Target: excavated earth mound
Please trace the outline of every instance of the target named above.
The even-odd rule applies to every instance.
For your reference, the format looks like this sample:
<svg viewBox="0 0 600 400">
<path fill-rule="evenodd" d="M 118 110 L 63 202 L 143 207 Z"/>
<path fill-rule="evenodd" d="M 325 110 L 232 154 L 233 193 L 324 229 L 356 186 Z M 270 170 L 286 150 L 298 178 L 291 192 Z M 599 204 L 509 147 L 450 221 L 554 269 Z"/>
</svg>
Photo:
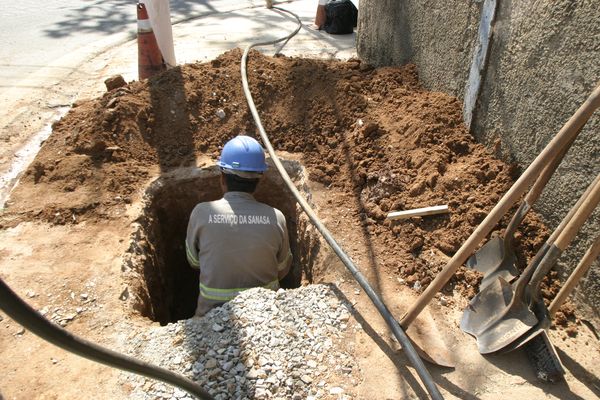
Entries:
<svg viewBox="0 0 600 400">
<path fill-rule="evenodd" d="M 423 249 L 435 249 L 450 257 L 511 185 L 516 171 L 474 140 L 462 124 L 460 103 L 456 98 L 421 88 L 414 66 L 375 68 L 353 59 L 346 62 L 293 58 L 282 56 L 268 57 L 252 51 L 248 67 L 249 84 L 263 123 L 276 150 L 299 154 L 311 180 L 343 195 L 329 198 L 330 209 L 319 212 L 332 215 L 341 209 L 349 209 L 361 229 L 378 248 L 377 256 L 386 274 L 394 275 L 411 287 L 426 287 L 443 265 L 439 258 L 427 261 Z M 14 226 L 18 221 L 39 219 L 56 224 L 76 224 L 86 220 L 109 219 L 121 213 L 159 169 L 160 174 L 184 166 L 194 166 L 201 155 L 216 159 L 223 144 L 238 133 L 258 136 L 240 84 L 240 50 L 233 50 L 210 62 L 180 66 L 147 81 L 135 82 L 110 90 L 100 98 L 76 103 L 68 114 L 53 125 L 53 132 L 13 193 L 2 222 L 6 226 Z M 546 229 L 531 212 L 516 235 L 516 245 L 522 266 L 547 237 Z M 447 203 L 451 212 L 447 215 L 394 223 L 384 220 L 387 212 L 428 206 Z M 468 297 L 475 294 L 479 278 L 477 274 L 462 269 L 451 282 Z M 544 293 L 551 296 L 556 288 L 544 287 Z M 43 201 L 32 193 L 44 193 Z"/>
</svg>

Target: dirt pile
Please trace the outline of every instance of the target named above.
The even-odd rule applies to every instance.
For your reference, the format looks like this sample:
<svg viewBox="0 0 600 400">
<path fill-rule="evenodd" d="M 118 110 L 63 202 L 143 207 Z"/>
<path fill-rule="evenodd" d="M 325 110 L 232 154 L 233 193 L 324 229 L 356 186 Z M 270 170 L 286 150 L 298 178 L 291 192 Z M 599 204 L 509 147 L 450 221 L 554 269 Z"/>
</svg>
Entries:
<svg viewBox="0 0 600 400">
<path fill-rule="evenodd" d="M 299 154 L 312 179 L 330 191 L 329 209 L 320 209 L 318 214 L 333 217 L 347 209 L 353 224 L 338 229 L 354 230 L 373 242 L 373 256 L 380 271 L 411 287 L 425 287 L 509 187 L 516 172 L 474 140 L 462 125 L 461 105 L 457 99 L 446 94 L 427 91 L 420 86 L 414 65 L 375 69 L 357 60 L 344 62 L 265 56 L 252 51 L 249 60 L 248 72 L 250 86 L 264 125 L 276 149 Z M 256 137 L 254 124 L 241 89 L 240 66 L 241 50 L 233 50 L 210 62 L 179 66 L 146 81 L 134 82 L 107 92 L 101 98 L 78 102 L 66 116 L 54 125 L 52 134 L 14 192 L 1 224 L 13 225 L 22 220 L 39 219 L 58 224 L 70 224 L 88 220 L 116 218 L 126 210 L 127 205 L 139 199 L 143 189 L 151 178 L 179 167 L 196 165 L 198 159 L 209 157 L 216 159 L 223 144 L 237 134 L 245 133 Z M 516 244 L 522 267 L 547 237 L 547 231 L 531 212 L 516 235 Z M 386 212 L 448 203 L 451 214 L 392 223 L 385 220 Z M 479 275 L 462 269 L 446 289 L 455 287 L 469 297 L 476 292 Z M 545 294 L 556 293 L 556 285 L 545 288 Z"/>
</svg>

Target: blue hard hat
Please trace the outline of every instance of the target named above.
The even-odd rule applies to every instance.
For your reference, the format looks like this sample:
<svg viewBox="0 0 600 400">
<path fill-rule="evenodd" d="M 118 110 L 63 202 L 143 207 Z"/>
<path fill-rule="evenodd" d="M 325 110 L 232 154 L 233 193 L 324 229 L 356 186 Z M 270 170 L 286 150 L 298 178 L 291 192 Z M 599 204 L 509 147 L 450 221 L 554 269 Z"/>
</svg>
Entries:
<svg viewBox="0 0 600 400">
<path fill-rule="evenodd" d="M 257 172 L 261 173 L 267 170 L 267 165 L 265 162 L 265 155 L 262 146 L 252 137 L 240 135 L 227 142 L 223 148 L 220 158 L 217 165 L 223 168 L 235 171 L 240 171 Z"/>
</svg>

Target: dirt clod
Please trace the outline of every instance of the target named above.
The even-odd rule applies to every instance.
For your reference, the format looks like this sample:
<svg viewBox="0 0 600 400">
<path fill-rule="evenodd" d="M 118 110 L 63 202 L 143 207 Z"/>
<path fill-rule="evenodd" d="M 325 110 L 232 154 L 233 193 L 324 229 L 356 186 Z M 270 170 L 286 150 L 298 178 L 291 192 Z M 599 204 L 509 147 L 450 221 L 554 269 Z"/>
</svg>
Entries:
<svg viewBox="0 0 600 400">
<path fill-rule="evenodd" d="M 127 84 L 123 77 L 120 75 L 115 75 L 105 80 L 105 84 L 108 92 L 118 88 L 125 86 Z"/>
</svg>

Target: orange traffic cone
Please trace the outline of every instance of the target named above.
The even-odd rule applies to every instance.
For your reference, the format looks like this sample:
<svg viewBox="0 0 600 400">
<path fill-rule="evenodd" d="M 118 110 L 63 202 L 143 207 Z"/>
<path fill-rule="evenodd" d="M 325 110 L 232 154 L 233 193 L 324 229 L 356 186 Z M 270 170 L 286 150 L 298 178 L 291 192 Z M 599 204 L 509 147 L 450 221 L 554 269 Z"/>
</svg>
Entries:
<svg viewBox="0 0 600 400">
<path fill-rule="evenodd" d="M 138 3 L 137 6 L 138 30 L 138 75 L 140 80 L 145 79 L 167 69 L 165 64 L 150 23 L 145 5 L 142 3 Z"/>
<path fill-rule="evenodd" d="M 327 0 L 319 0 L 316 14 L 315 21 L 314 23 L 317 29 L 321 30 L 326 21 L 326 15 L 325 6 L 327 2 Z"/>
</svg>

